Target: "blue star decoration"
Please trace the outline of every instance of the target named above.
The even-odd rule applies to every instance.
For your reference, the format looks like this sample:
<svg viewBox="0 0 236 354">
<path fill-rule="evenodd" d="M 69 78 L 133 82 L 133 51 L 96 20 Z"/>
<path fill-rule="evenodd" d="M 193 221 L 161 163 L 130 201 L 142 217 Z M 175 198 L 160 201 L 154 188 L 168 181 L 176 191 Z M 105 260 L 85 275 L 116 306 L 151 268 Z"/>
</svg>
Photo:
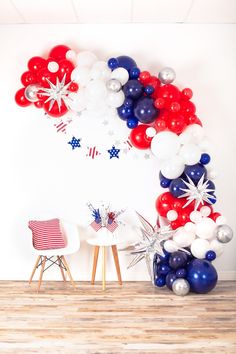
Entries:
<svg viewBox="0 0 236 354">
<path fill-rule="evenodd" d="M 110 155 L 110 159 L 113 159 L 111 158 L 115 157 L 119 159 L 119 155 L 120 149 L 116 149 L 114 145 L 113 145 L 111 149 L 107 150 Z"/>
<path fill-rule="evenodd" d="M 69 143 L 72 147 L 72 151 L 73 150 L 78 147 L 78 148 L 81 147 L 80 142 L 81 139 L 77 139 L 74 137 L 72 137 L 71 141 L 68 142 L 68 145 Z"/>
</svg>

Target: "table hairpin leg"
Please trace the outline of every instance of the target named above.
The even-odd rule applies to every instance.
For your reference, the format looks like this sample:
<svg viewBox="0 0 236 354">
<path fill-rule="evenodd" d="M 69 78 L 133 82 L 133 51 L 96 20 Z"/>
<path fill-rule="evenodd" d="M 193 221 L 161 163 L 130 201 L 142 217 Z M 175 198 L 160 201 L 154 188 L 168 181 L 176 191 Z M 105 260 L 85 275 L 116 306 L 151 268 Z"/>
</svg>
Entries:
<svg viewBox="0 0 236 354">
<path fill-rule="evenodd" d="M 102 246 L 102 289 L 105 290 L 106 288 L 106 247 L 104 246 Z"/>
</svg>

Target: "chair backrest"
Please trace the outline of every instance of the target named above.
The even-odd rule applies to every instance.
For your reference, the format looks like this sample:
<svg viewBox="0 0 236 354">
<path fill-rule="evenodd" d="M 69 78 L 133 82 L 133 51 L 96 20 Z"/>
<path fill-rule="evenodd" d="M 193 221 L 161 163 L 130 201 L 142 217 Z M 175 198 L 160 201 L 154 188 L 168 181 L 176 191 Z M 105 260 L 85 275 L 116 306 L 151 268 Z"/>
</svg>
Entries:
<svg viewBox="0 0 236 354">
<path fill-rule="evenodd" d="M 80 241 L 78 228 L 76 224 L 71 223 L 61 219 L 60 220 L 61 229 L 67 242 L 66 249 L 67 253 L 74 253 L 78 251 L 80 247 Z"/>
</svg>

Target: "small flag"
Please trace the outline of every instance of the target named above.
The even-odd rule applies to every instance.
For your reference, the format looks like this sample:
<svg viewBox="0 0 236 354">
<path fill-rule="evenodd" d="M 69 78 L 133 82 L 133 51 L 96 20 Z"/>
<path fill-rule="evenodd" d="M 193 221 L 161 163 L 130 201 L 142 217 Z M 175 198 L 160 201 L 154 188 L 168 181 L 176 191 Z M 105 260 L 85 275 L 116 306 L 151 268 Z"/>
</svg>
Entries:
<svg viewBox="0 0 236 354">
<path fill-rule="evenodd" d="M 95 221 L 94 221 L 90 224 L 91 226 L 96 232 L 101 229 L 102 226 L 100 221 L 100 223 L 98 223 Z"/>
<path fill-rule="evenodd" d="M 97 151 L 96 147 L 87 147 L 88 149 L 88 154 L 85 156 L 90 157 L 93 159 L 97 156 L 101 154 L 101 153 Z"/>
<path fill-rule="evenodd" d="M 130 150 L 133 146 L 130 140 L 130 138 L 128 138 L 124 143 L 128 146 L 128 150 Z"/>
<path fill-rule="evenodd" d="M 65 133 L 66 131 L 67 123 L 61 122 L 58 124 L 54 124 L 55 128 L 56 126 L 57 132 L 60 132 Z"/>
<path fill-rule="evenodd" d="M 108 222 L 107 227 L 107 229 L 111 232 L 113 233 L 116 229 L 118 226 L 118 225 L 114 220 L 110 225 Z"/>
</svg>

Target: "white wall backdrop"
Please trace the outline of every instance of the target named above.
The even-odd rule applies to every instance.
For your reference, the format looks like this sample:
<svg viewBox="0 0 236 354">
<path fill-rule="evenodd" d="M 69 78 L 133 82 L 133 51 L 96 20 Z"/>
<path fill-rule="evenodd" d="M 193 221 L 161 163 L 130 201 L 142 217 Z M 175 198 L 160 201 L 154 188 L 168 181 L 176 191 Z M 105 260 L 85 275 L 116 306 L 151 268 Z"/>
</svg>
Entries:
<svg viewBox="0 0 236 354">
<path fill-rule="evenodd" d="M 235 164 L 236 140 L 235 102 L 236 98 L 236 54 L 236 25 L 8 25 L 0 27 L 1 53 L 0 58 L 0 104 L 1 122 L 0 135 L 1 157 L 0 192 L 1 214 L 1 235 L 0 279 L 28 279 L 35 260 L 31 250 L 31 235 L 27 227 L 28 220 L 32 218 L 41 219 L 60 217 L 78 224 L 82 241 L 80 252 L 68 258 L 75 280 L 84 280 L 90 278 L 92 263 L 92 250 L 84 240 L 92 233 L 88 226 L 91 219 L 85 202 L 103 199 L 108 200 L 116 207 L 127 209 L 124 215 L 126 225 L 120 232 L 122 237 L 128 240 L 137 238 L 137 228 L 138 223 L 133 210 L 137 210 L 154 224 L 156 218 L 155 201 L 161 191 L 158 178 L 159 167 L 154 159 L 145 159 L 142 153 L 124 158 L 111 160 L 102 158 L 93 161 L 82 156 L 77 148 L 73 152 L 62 134 L 57 133 L 50 120 L 45 117 L 42 111 L 33 107 L 21 108 L 14 103 L 14 92 L 21 87 L 20 76 L 27 69 L 27 60 L 33 56 L 46 54 L 52 46 L 63 43 L 77 50 L 93 50 L 101 60 L 113 56 L 126 54 L 135 58 L 140 68 L 156 73 L 164 66 L 171 66 L 176 70 L 177 76 L 176 84 L 182 87 L 192 87 L 194 94 L 193 100 L 197 107 L 197 113 L 205 126 L 212 144 L 212 154 L 219 175 L 216 182 L 218 201 L 215 209 L 226 216 L 229 224 L 236 230 L 235 206 L 236 194 L 235 190 L 236 172 Z M 214 264 L 224 277 L 234 277 L 236 272 L 235 239 L 226 247 L 225 252 Z M 83 131 L 78 128 L 78 134 L 93 141 L 94 131 L 103 138 L 104 146 L 110 143 L 107 127 L 99 123 L 92 117 L 83 123 Z M 137 280 L 148 279 L 145 264 L 140 264 L 136 267 L 127 271 L 126 267 L 131 258 L 120 253 L 121 270 L 124 280 Z M 109 123 L 117 136 L 125 129 L 123 122 L 117 118 L 117 123 Z M 108 263 L 108 279 L 116 279 L 115 269 L 110 253 Z M 46 279 L 60 279 L 60 273 L 57 269 L 46 273 Z M 101 274 L 98 267 L 98 280 Z"/>
</svg>

